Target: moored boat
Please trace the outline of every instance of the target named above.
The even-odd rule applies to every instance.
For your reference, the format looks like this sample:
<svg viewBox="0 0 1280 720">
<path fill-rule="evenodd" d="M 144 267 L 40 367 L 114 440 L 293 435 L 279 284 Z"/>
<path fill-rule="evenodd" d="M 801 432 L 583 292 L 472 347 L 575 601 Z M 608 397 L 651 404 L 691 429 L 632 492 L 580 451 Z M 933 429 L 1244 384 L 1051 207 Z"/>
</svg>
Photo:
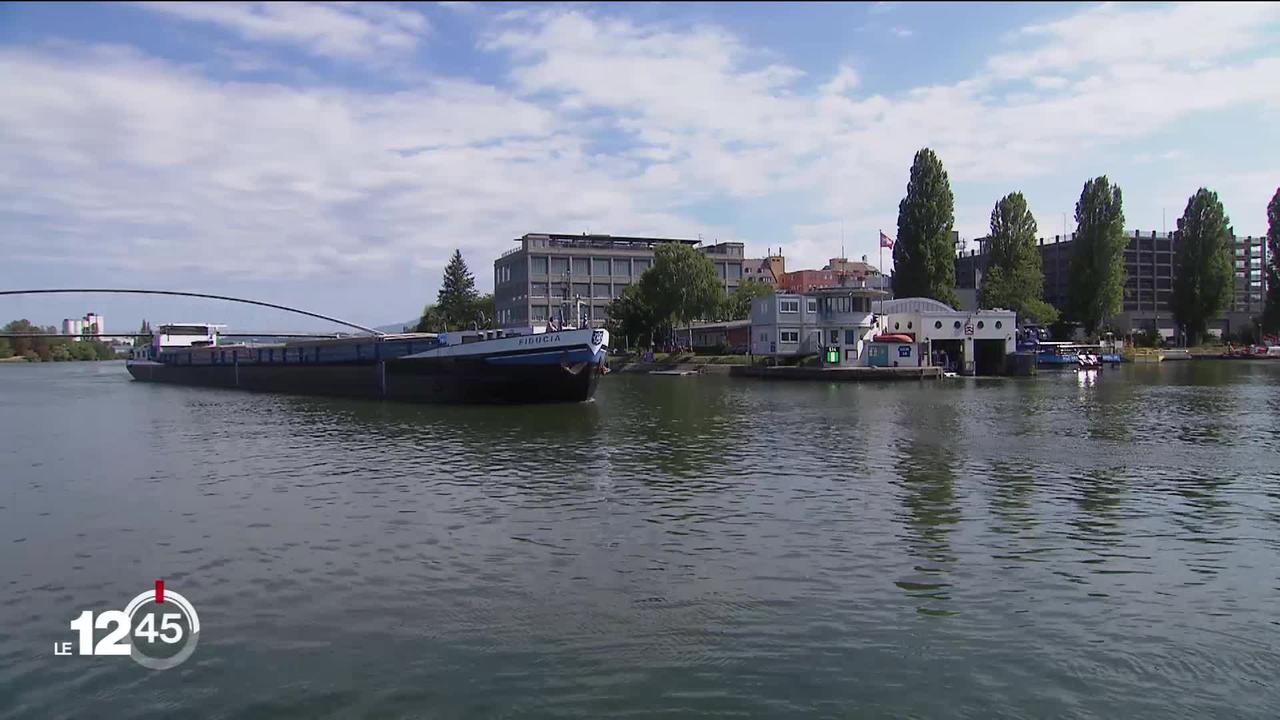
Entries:
<svg viewBox="0 0 1280 720">
<path fill-rule="evenodd" d="M 605 369 L 609 332 L 590 328 L 513 334 L 498 330 L 341 337 L 260 344 L 221 344 L 218 325 L 194 323 L 160 326 L 151 346 L 139 349 L 126 365 L 134 380 L 274 392 L 362 397 L 422 402 L 463 403 L 529 403 L 578 402 L 590 400 Z"/>
</svg>

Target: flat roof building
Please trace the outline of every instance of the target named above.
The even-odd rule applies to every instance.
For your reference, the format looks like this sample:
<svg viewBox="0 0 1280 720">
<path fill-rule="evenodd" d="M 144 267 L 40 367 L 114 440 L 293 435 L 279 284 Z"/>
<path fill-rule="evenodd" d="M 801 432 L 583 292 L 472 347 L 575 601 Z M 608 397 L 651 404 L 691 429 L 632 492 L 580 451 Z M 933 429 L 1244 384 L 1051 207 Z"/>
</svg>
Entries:
<svg viewBox="0 0 1280 720">
<path fill-rule="evenodd" d="M 700 247 L 700 240 L 684 239 L 580 234 L 532 233 L 516 239 L 520 244 L 494 261 L 494 286 L 496 325 L 501 328 L 524 327 L 543 324 L 564 312 L 566 323 L 574 323 L 574 312 L 582 311 L 577 324 L 604 325 L 607 305 L 652 266 L 655 248 L 661 243 L 676 242 L 696 247 L 711 258 L 725 290 L 732 292 L 742 279 L 744 245 L 738 242 L 722 242 Z"/>
<path fill-rule="evenodd" d="M 1171 307 L 1175 257 L 1178 245 L 1178 234 L 1135 230 L 1129 235 L 1124 257 L 1126 277 L 1122 310 L 1111 322 L 1121 332 L 1158 327 L 1166 336 L 1174 333 L 1174 322 Z M 1234 292 L 1223 315 L 1216 324 L 1216 329 L 1231 332 L 1250 326 L 1252 316 L 1260 314 L 1265 306 L 1267 249 L 1265 237 L 1233 237 L 1232 242 Z M 1074 234 L 1040 239 L 1038 245 L 1044 277 L 1044 300 L 1060 311 L 1069 309 L 1069 285 L 1070 261 L 1074 243 Z M 960 296 L 974 297 L 981 285 L 987 262 L 984 243 L 980 238 L 980 251 L 962 255 L 956 259 L 956 289 L 975 291 Z"/>
</svg>

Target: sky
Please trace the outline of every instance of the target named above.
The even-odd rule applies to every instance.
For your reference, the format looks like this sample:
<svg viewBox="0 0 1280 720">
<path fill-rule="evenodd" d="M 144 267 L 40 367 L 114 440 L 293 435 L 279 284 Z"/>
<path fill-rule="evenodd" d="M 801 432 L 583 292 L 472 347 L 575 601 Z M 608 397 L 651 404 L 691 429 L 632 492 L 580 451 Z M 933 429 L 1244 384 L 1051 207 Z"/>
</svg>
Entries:
<svg viewBox="0 0 1280 720">
<path fill-rule="evenodd" d="M 178 3 L 0 3 L 0 288 L 117 287 L 185 290 L 254 298 L 373 325 L 408 321 L 435 298 L 443 266 L 455 247 L 462 251 L 482 291 L 492 290 L 492 261 L 527 232 L 583 232 L 742 241 L 751 257 L 781 247 L 789 269 L 818 268 L 840 252 L 878 262 L 878 230 L 893 235 L 914 152 L 930 146 L 944 162 L 955 196 L 956 227 L 965 239 L 984 235 L 993 204 L 1008 192 L 1022 191 L 1046 237 L 1074 229 L 1073 208 L 1085 180 L 1104 173 L 1122 188 L 1128 228 L 1170 230 L 1197 187 L 1217 190 L 1238 234 L 1265 233 L 1265 208 L 1280 179 L 1280 3 L 1134 4 L 790 4 Z M 244 330 L 320 329 L 321 323 L 272 311 L 205 301 L 97 295 L 0 298 L 0 323 L 21 316 L 46 325 L 96 309 L 112 330 L 133 330 L 142 321 L 212 321 Z"/>
</svg>

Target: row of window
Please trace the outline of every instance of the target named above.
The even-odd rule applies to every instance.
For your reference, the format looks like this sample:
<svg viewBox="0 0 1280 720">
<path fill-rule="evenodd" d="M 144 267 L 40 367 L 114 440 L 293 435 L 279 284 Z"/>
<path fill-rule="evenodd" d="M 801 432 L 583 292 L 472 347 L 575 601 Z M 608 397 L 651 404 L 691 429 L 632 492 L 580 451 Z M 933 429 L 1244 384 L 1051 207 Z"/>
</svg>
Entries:
<svg viewBox="0 0 1280 720">
<path fill-rule="evenodd" d="M 652 266 L 652 260 L 647 258 L 579 258 L 534 256 L 529 259 L 531 274 L 560 276 L 567 275 L 579 276 L 620 277 L 638 277 Z"/>
<path fill-rule="evenodd" d="M 570 286 L 540 282 L 531 283 L 530 296 L 535 298 L 556 297 L 563 297 L 567 289 L 570 297 L 608 299 L 618 298 L 630 283 L 618 283 L 611 285 L 607 283 L 575 283 Z"/>
<path fill-rule="evenodd" d="M 531 313 L 530 322 L 540 322 L 559 317 L 559 307 L 533 306 L 529 309 Z M 605 306 L 594 306 L 583 304 L 580 309 L 585 320 L 603 320 L 607 318 L 607 310 Z M 571 317 L 574 308 L 567 308 L 567 312 Z"/>
<path fill-rule="evenodd" d="M 871 299 L 866 297 L 857 297 L 842 296 L 822 298 L 823 311 L 828 314 L 858 312 L 871 312 Z M 778 313 L 783 314 L 794 314 L 800 312 L 800 298 L 789 298 L 783 297 L 778 299 Z M 816 313 L 818 309 L 818 300 L 814 298 L 806 298 L 806 309 L 808 313 Z"/>
</svg>

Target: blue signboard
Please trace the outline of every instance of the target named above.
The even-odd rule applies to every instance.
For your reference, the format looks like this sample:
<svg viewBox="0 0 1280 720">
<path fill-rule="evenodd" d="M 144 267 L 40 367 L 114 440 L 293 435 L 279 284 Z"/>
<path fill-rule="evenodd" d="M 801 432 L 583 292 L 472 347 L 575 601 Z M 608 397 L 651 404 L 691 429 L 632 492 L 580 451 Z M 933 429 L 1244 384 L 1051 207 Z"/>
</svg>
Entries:
<svg viewBox="0 0 1280 720">
<path fill-rule="evenodd" d="M 912 349 L 910 345 L 903 345 L 898 347 L 898 353 L 899 357 L 906 358 L 911 357 L 911 349 Z"/>
</svg>

